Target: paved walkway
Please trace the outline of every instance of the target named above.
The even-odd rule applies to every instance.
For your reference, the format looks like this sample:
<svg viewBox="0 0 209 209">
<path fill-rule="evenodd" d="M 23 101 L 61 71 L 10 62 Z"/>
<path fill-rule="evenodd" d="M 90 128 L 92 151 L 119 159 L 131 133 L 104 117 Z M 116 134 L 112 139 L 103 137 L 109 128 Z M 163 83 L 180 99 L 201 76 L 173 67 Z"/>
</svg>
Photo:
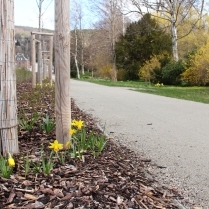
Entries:
<svg viewBox="0 0 209 209">
<path fill-rule="evenodd" d="M 105 126 L 105 129 L 108 134 L 138 152 L 145 153 L 148 158 L 152 159 L 152 162 L 166 168 L 156 169 L 155 171 L 162 180 L 172 186 L 188 191 L 190 197 L 200 204 L 204 205 L 204 209 L 208 209 L 209 203 L 209 105 L 148 94 L 132 91 L 125 88 L 113 87 L 108 87 L 81 81 L 71 80 L 71 94 L 76 103 L 79 107 L 97 118 L 101 126 Z"/>
</svg>

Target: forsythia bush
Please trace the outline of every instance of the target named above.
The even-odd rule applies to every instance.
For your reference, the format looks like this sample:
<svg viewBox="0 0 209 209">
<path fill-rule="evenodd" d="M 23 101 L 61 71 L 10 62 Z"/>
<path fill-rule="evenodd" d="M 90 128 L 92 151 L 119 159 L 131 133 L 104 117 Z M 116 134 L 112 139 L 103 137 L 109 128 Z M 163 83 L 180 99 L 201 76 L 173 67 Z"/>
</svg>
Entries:
<svg viewBox="0 0 209 209">
<path fill-rule="evenodd" d="M 112 73 L 111 75 L 112 71 L 111 73 L 112 69 L 112 65 L 110 63 L 109 65 L 105 65 L 105 66 L 99 68 L 98 72 L 100 77 L 104 78 L 108 78 L 111 79 L 112 77 Z"/>
<path fill-rule="evenodd" d="M 209 40 L 208 43 L 200 48 L 195 54 L 190 56 L 189 59 L 190 63 L 190 67 L 183 73 L 182 72 L 181 79 L 184 81 L 188 82 L 193 85 L 206 85 L 209 81 Z"/>
<path fill-rule="evenodd" d="M 150 82 L 153 78 L 154 74 L 153 73 L 154 70 L 161 67 L 161 63 L 159 61 L 160 55 L 153 55 L 151 59 L 145 62 L 145 63 L 140 69 L 139 73 L 139 77 L 142 77 L 145 81 Z"/>
</svg>

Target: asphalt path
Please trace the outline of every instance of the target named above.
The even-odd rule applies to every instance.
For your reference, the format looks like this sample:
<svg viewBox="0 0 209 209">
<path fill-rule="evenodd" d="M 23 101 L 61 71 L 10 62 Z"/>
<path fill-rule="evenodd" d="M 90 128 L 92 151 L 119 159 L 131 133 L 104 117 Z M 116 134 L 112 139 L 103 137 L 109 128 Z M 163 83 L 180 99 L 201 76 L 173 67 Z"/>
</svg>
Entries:
<svg viewBox="0 0 209 209">
<path fill-rule="evenodd" d="M 128 146 L 135 151 L 139 153 L 143 153 L 146 157 L 151 159 L 153 164 L 157 164 L 155 172 L 159 179 L 166 184 L 180 190 L 187 195 L 190 202 L 194 201 L 205 209 L 208 209 L 209 203 L 209 105 L 195 102 L 142 93 L 120 87 L 109 87 L 76 80 L 71 80 L 71 96 L 79 107 L 87 113 L 92 114 L 97 120 L 101 127 L 105 127 L 105 130 L 108 135 L 123 144 Z"/>
</svg>

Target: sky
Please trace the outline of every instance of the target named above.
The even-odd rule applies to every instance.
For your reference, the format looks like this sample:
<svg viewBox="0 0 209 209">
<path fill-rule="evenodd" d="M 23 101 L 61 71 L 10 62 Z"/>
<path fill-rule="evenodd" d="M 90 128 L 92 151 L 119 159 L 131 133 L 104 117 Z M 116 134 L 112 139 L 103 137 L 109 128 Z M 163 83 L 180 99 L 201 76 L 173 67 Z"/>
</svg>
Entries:
<svg viewBox="0 0 209 209">
<path fill-rule="evenodd" d="M 38 28 L 38 7 L 36 3 L 36 0 L 14 0 L 14 13 L 15 25 L 22 26 L 27 26 L 34 27 Z M 54 29 L 54 2 L 52 1 L 52 2 L 46 11 L 43 16 L 43 26 L 49 29 Z M 45 8 L 46 10 L 47 4 L 48 2 L 48 6 L 51 1 L 51 0 L 50 0 L 44 0 L 47 2 L 43 4 L 43 8 Z"/>
<path fill-rule="evenodd" d="M 20 26 L 28 26 L 38 28 L 38 7 L 36 1 L 37 0 L 14 0 L 14 11 L 15 25 Z M 54 29 L 54 0 L 44 0 L 43 5 L 43 9 L 41 10 L 46 12 L 43 15 L 42 27 L 48 29 Z M 90 5 L 89 0 L 79 0 L 82 1 L 82 7 L 84 19 L 86 20 L 84 24 L 83 28 L 91 28 L 92 26 L 92 20 L 94 20 L 95 21 L 99 19 L 97 18 L 93 15 L 89 5 Z M 71 6 L 73 5 L 71 0 Z"/>
</svg>

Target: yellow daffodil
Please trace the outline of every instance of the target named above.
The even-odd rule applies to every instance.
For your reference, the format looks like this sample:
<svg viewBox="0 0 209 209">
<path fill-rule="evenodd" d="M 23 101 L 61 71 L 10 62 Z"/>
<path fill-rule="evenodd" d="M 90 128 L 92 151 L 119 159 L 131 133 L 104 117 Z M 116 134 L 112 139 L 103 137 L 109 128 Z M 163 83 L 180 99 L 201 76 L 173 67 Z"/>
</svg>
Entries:
<svg viewBox="0 0 209 209">
<path fill-rule="evenodd" d="M 76 130 L 71 128 L 70 130 L 70 134 L 71 136 L 77 132 Z"/>
<path fill-rule="evenodd" d="M 83 122 L 85 121 L 80 120 L 78 121 L 77 121 L 76 125 L 79 131 L 80 129 L 81 131 L 82 126 L 83 128 Z"/>
<path fill-rule="evenodd" d="M 66 149 L 69 149 L 71 145 L 70 141 L 69 141 L 65 144 L 64 148 Z"/>
<path fill-rule="evenodd" d="M 10 167 L 14 167 L 15 166 L 15 162 L 10 153 L 9 152 L 8 164 Z"/>
<path fill-rule="evenodd" d="M 76 126 L 76 122 L 78 122 L 74 119 L 75 120 L 72 120 L 71 124 L 72 126 Z"/>
<path fill-rule="evenodd" d="M 63 144 L 61 144 L 57 141 L 59 140 L 55 140 L 52 144 L 51 142 L 49 148 L 55 150 L 53 151 L 57 152 L 62 149 L 63 149 Z"/>
</svg>

